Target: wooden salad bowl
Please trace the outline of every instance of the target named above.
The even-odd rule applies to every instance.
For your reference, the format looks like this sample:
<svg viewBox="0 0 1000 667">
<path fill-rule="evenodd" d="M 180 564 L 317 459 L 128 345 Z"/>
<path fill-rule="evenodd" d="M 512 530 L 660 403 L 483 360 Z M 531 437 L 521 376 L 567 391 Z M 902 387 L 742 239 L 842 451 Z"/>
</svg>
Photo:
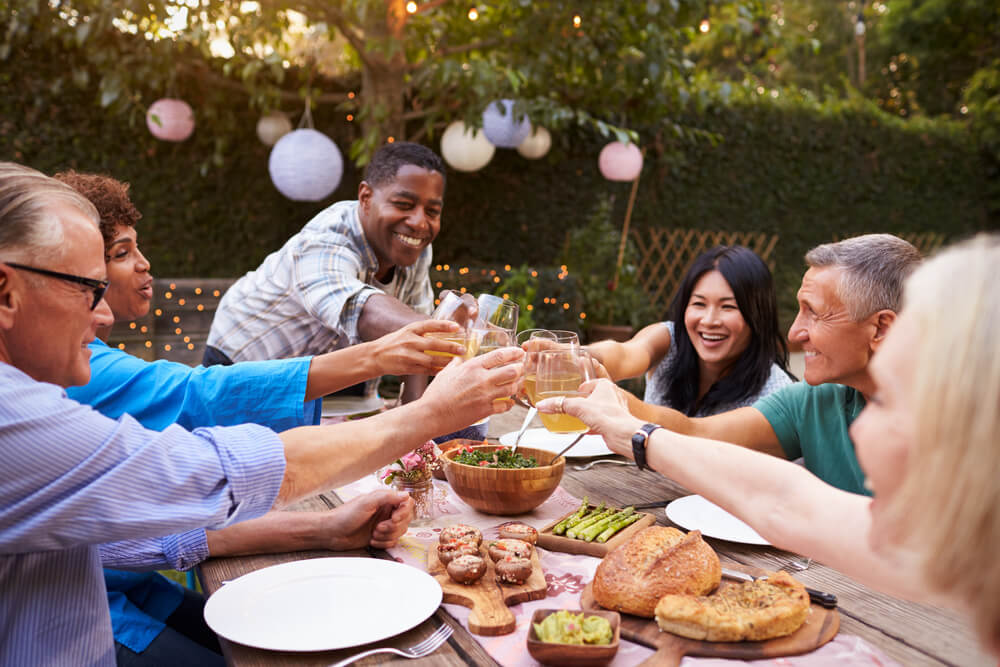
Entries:
<svg viewBox="0 0 1000 667">
<path fill-rule="evenodd" d="M 529 512 L 544 502 L 559 485 L 564 472 L 565 458 L 547 450 L 519 447 L 518 452 L 525 456 L 534 456 L 539 466 L 535 468 L 504 469 L 480 467 L 457 463 L 453 459 L 461 452 L 461 448 L 451 449 L 441 455 L 445 476 L 455 493 L 468 504 L 481 512 L 496 515 L 513 515 Z M 479 445 L 472 448 L 476 450 L 494 451 L 503 447 L 496 445 Z"/>
</svg>

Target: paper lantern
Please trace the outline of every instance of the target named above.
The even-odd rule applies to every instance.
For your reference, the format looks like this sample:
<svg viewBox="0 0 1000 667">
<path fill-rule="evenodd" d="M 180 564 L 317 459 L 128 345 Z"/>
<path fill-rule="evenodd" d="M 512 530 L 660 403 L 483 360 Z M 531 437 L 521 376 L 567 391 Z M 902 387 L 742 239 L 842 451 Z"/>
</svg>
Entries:
<svg viewBox="0 0 1000 667">
<path fill-rule="evenodd" d="M 538 159 L 546 155 L 551 146 L 551 134 L 543 127 L 538 126 L 534 128 L 534 132 L 518 145 L 517 152 L 524 157 L 528 159 Z"/>
<path fill-rule="evenodd" d="M 256 132 L 261 142 L 268 146 L 272 146 L 283 136 L 292 131 L 292 124 L 286 115 L 280 112 L 272 112 L 261 117 L 258 122 L 256 128 Z"/>
<path fill-rule="evenodd" d="M 633 143 L 626 144 L 618 141 L 607 144 L 599 154 L 599 170 L 605 178 L 612 181 L 633 181 L 639 176 L 643 163 L 643 158 L 640 149 Z"/>
<path fill-rule="evenodd" d="M 490 104 L 483 112 L 483 130 L 487 138 L 493 145 L 503 148 L 515 148 L 523 142 L 531 133 L 531 124 L 526 115 L 515 120 L 513 112 L 514 100 L 504 99 Z"/>
<path fill-rule="evenodd" d="M 292 131 L 282 137 L 271 150 L 268 167 L 272 181 L 277 189 L 286 197 L 294 201 L 319 201 L 330 195 L 339 185 L 343 172 L 343 159 L 340 151 L 334 142 L 325 135 L 313 129 L 306 128 Z"/>
<path fill-rule="evenodd" d="M 147 126 L 152 135 L 158 139 L 166 141 L 181 142 L 189 138 L 194 129 L 195 123 L 192 109 L 184 100 L 169 98 L 161 98 L 153 103 L 149 108 L 146 115 Z"/>
<path fill-rule="evenodd" d="M 441 154 L 445 161 L 454 169 L 465 172 L 473 172 L 483 168 L 489 163 L 495 152 L 495 148 L 481 131 L 467 127 L 463 121 L 453 121 L 446 129 L 441 138 Z"/>
</svg>

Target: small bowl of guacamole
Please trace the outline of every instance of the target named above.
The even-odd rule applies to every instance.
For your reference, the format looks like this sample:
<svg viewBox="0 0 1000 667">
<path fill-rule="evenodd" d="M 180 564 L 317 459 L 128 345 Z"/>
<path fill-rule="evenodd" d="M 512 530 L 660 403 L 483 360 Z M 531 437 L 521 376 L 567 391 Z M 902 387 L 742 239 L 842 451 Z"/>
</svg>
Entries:
<svg viewBox="0 0 1000 667">
<path fill-rule="evenodd" d="M 620 617 L 617 612 L 602 610 L 589 611 L 558 609 L 539 609 L 534 612 L 527 639 L 527 647 L 530 655 L 541 664 L 577 666 L 599 666 L 608 664 L 614 657 L 618 649 L 620 637 Z"/>
</svg>

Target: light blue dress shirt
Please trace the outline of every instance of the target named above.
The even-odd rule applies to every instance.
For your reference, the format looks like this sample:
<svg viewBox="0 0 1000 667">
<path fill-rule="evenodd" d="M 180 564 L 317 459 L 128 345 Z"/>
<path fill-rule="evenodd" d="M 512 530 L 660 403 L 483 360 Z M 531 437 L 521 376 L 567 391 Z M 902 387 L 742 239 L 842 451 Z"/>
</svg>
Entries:
<svg viewBox="0 0 1000 667">
<path fill-rule="evenodd" d="M 264 362 L 247 362 L 228 366 L 196 367 L 163 360 L 150 363 L 97 340 L 91 343 L 91 381 L 85 386 L 67 389 L 68 396 L 114 419 L 128 413 L 148 429 L 161 430 L 174 423 L 189 429 L 205 426 L 257 423 L 279 431 L 320 421 L 320 400 L 303 403 L 311 357 Z M 101 559 L 105 566 L 142 572 L 123 572 L 109 569 L 104 573 L 115 641 L 140 654 L 164 630 L 164 621 L 178 608 L 184 593 L 179 585 L 149 570 L 162 569 L 186 570 L 206 559 L 209 554 L 205 530 L 201 528 L 181 534 L 101 545 Z"/>
<path fill-rule="evenodd" d="M 60 387 L 35 381 L 9 364 L 0 363 L 0 459 L 4 460 L 0 486 L 0 665 L 115 665 L 114 644 L 97 544 L 177 533 L 199 527 L 217 528 L 262 515 L 273 505 L 285 473 L 283 445 L 271 430 L 255 425 L 201 429 L 191 432 L 174 425 L 159 433 L 145 429 L 128 415 L 114 421 L 68 398 Z"/>
</svg>

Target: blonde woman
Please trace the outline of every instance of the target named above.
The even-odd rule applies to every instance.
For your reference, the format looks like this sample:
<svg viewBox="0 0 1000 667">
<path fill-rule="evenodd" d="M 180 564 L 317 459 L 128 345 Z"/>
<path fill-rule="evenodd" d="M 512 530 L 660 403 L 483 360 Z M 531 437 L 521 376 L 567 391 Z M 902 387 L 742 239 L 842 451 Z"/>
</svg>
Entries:
<svg viewBox="0 0 1000 667">
<path fill-rule="evenodd" d="M 1000 657 L 1000 569 L 994 566 L 1000 544 L 1000 462 L 996 439 L 1000 428 L 1000 357 L 995 350 L 1000 331 L 1000 298 L 994 286 L 1000 261 L 1000 235 L 984 236 L 946 251 L 928 262 L 907 281 L 903 311 L 870 365 L 875 391 L 850 431 L 875 500 L 831 487 L 797 465 L 736 446 L 675 433 L 643 422 L 630 414 L 610 381 L 598 380 L 588 398 L 549 399 L 538 404 L 541 411 L 572 413 L 592 426 L 615 452 L 634 458 L 741 517 L 775 546 L 811 556 L 867 585 L 901 597 L 951 606 L 967 614 L 985 648 Z M 948 530 L 925 530 L 929 521 Z"/>
</svg>

